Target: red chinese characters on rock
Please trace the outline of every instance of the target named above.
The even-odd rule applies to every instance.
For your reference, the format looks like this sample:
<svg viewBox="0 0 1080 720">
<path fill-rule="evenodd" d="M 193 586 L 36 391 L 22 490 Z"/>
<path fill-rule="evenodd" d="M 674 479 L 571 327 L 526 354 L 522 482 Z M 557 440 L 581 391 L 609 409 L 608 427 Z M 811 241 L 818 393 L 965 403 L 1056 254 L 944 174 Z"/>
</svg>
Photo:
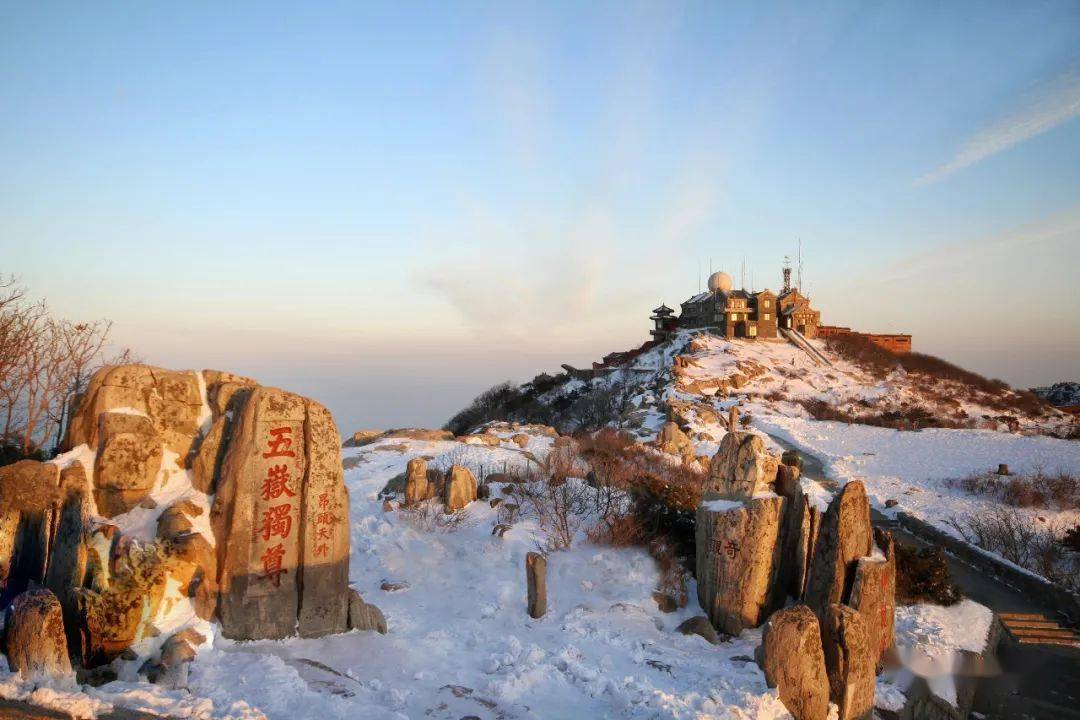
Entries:
<svg viewBox="0 0 1080 720">
<path fill-rule="evenodd" d="M 268 441 L 268 451 L 262 454 L 264 459 L 278 457 L 295 457 L 295 452 L 290 449 L 294 441 L 290 436 L 293 428 L 287 426 L 285 427 L 275 428 L 270 430 L 270 438 Z"/>
<path fill-rule="evenodd" d="M 327 557 L 329 553 L 333 526 L 340 520 L 330 511 L 331 503 L 329 492 L 323 492 L 318 497 L 318 504 L 319 510 L 314 519 L 315 541 L 313 552 L 316 557 Z"/>
<path fill-rule="evenodd" d="M 740 545 L 732 540 L 729 539 L 725 541 L 721 538 L 716 541 L 715 550 L 718 554 L 724 554 L 730 559 L 734 559 L 740 549 Z"/>
<path fill-rule="evenodd" d="M 280 576 L 287 571 L 282 567 L 285 550 L 283 543 L 278 544 L 267 548 L 260 559 L 263 564 L 263 574 L 260 579 L 269 580 L 276 587 L 280 587 Z"/>
<path fill-rule="evenodd" d="M 269 504 L 256 514 L 259 523 L 254 529 L 254 540 L 268 543 L 275 538 L 281 538 L 277 544 L 267 544 L 259 557 L 262 567 L 261 579 L 269 581 L 276 587 L 280 587 L 282 575 L 289 571 L 284 565 L 287 552 L 287 543 L 292 532 L 294 522 L 293 506 L 288 500 L 296 496 L 296 491 L 290 486 L 293 482 L 289 464 L 274 464 L 269 466 L 261 484 L 260 497 L 268 503 L 278 500 L 277 504 Z M 263 458 L 295 458 L 296 454 L 293 448 L 292 427 L 286 426 L 270 429 L 266 443 L 267 451 L 261 454 Z"/>
<path fill-rule="evenodd" d="M 263 482 L 261 493 L 264 500 L 272 500 L 280 498 L 283 494 L 289 497 L 294 497 L 295 493 L 289 489 L 288 484 L 291 479 L 289 475 L 289 469 L 287 465 L 275 465 L 268 469 L 267 476 Z"/>
</svg>

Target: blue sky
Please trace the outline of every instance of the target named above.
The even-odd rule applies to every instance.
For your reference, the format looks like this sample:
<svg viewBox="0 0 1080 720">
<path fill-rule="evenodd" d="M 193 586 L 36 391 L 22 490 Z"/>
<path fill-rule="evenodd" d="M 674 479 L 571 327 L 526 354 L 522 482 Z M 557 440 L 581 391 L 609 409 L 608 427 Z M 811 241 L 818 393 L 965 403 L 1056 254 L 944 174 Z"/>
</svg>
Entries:
<svg viewBox="0 0 1080 720">
<path fill-rule="evenodd" d="M 917 348 L 1020 385 L 1077 378 L 1080 356 L 1080 4 L 1044 3 L 386 3 L 0 3 L 0 264 L 66 317 L 113 319 L 115 339 L 153 363 L 182 367 L 224 366 L 326 401 L 344 426 L 436 424 L 490 383 L 589 361 L 647 340 L 648 312 L 662 300 L 673 306 L 697 289 L 699 266 L 739 271 L 744 257 L 756 287 L 778 286 L 781 259 L 803 240 L 806 285 L 828 322 L 871 330 L 912 332 Z"/>
</svg>

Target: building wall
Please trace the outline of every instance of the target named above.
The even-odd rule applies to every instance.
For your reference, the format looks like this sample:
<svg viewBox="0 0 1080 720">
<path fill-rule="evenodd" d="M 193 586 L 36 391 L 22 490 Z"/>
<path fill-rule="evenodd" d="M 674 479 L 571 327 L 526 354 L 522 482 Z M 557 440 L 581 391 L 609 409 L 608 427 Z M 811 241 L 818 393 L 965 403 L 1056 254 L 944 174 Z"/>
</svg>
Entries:
<svg viewBox="0 0 1080 720">
<path fill-rule="evenodd" d="M 912 351 L 912 336 L 908 334 L 891 334 L 863 333 L 855 331 L 848 327 L 823 325 L 818 327 L 819 337 L 826 338 L 848 336 L 856 336 L 864 338 L 873 344 L 896 354 L 905 354 Z"/>
</svg>

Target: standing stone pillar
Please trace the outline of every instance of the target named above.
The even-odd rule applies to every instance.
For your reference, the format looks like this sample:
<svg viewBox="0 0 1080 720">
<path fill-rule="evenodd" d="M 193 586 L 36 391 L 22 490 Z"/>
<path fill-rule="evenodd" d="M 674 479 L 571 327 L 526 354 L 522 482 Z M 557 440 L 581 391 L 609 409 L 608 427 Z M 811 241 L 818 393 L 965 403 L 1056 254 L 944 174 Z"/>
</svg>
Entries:
<svg viewBox="0 0 1080 720">
<path fill-rule="evenodd" d="M 304 421 L 307 412 L 302 397 L 276 389 L 261 387 L 252 392 L 235 422 L 212 513 L 219 554 L 220 614 L 224 636 L 234 639 L 284 638 L 296 633 L 299 599 L 299 575 L 302 495 L 299 489 L 306 470 Z"/>
<path fill-rule="evenodd" d="M 409 506 L 428 498 L 427 463 L 423 458 L 417 457 L 409 460 L 406 472 L 405 505 Z"/>
<path fill-rule="evenodd" d="M 769 687 L 777 688 L 781 701 L 796 720 L 826 720 L 829 708 L 829 689 L 818 619 L 806 605 L 797 605 L 779 611 L 771 616 L 763 631 L 761 663 Z"/>
<path fill-rule="evenodd" d="M 699 603 L 716 629 L 732 635 L 761 624 L 768 612 L 781 549 L 780 536 L 785 499 L 780 497 L 764 497 L 745 501 L 705 500 L 698 508 L 696 518 L 696 559 Z"/>
<path fill-rule="evenodd" d="M 880 666 L 882 657 L 895 643 L 895 607 L 896 567 L 894 543 L 889 532 L 875 529 L 875 541 L 883 555 L 860 558 L 857 562 L 853 586 L 848 604 L 862 615 L 868 627 L 870 643 L 875 650 L 875 664 Z"/>
<path fill-rule="evenodd" d="M 871 554 L 873 535 L 868 501 L 864 485 L 859 481 L 851 481 L 834 497 L 822 519 L 821 526 L 815 543 L 813 560 L 805 594 L 805 602 L 823 619 L 827 607 L 834 603 L 847 602 L 854 579 L 857 560 Z"/>
<path fill-rule="evenodd" d="M 302 488 L 302 506 L 301 590 L 298 623 L 299 634 L 304 637 L 317 637 L 344 631 L 348 623 L 349 502 L 340 455 L 340 437 L 330 412 L 323 406 L 311 400 L 306 401 L 305 439 L 307 454 L 307 469 Z"/>
<path fill-rule="evenodd" d="M 823 651 L 830 690 L 830 698 L 839 708 L 838 720 L 870 720 L 873 713 L 876 681 L 875 674 L 877 655 L 876 648 L 872 647 L 869 629 L 865 620 L 858 612 L 844 604 L 832 604 L 826 610 L 821 625 Z"/>
<path fill-rule="evenodd" d="M 297 634 L 312 637 L 346 630 L 348 623 L 348 501 L 340 461 L 338 432 L 328 411 L 316 402 L 274 388 L 258 387 L 251 392 L 237 413 L 223 464 L 211 518 L 217 540 L 222 634 L 233 639 L 281 638 Z"/>
<path fill-rule="evenodd" d="M 546 559 L 543 555 L 535 552 L 529 552 L 526 556 L 525 564 L 527 581 L 528 597 L 528 614 L 535 619 L 543 617 L 547 610 Z"/>
</svg>

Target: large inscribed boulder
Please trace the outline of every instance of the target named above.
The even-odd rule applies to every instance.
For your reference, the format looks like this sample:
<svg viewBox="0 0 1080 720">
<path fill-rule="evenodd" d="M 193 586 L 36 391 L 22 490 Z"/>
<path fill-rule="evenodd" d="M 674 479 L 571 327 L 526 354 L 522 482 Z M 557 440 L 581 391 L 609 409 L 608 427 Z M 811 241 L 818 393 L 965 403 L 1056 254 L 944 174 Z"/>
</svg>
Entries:
<svg viewBox="0 0 1080 720">
<path fill-rule="evenodd" d="M 280 638 L 298 633 L 309 637 L 346 630 L 348 619 L 348 590 L 347 581 L 348 529 L 347 498 L 340 461 L 340 440 L 328 410 L 310 400 L 275 388 L 257 387 L 248 395 L 237 413 L 220 473 L 211 519 L 218 545 L 220 612 L 223 635 L 235 639 Z"/>
<path fill-rule="evenodd" d="M 698 508 L 696 516 L 696 562 L 699 603 L 717 629 L 732 635 L 761 624 L 768 613 L 772 588 L 779 562 L 781 524 L 785 499 L 777 497 L 758 498 L 742 502 L 713 499 L 706 498 Z"/>
</svg>

